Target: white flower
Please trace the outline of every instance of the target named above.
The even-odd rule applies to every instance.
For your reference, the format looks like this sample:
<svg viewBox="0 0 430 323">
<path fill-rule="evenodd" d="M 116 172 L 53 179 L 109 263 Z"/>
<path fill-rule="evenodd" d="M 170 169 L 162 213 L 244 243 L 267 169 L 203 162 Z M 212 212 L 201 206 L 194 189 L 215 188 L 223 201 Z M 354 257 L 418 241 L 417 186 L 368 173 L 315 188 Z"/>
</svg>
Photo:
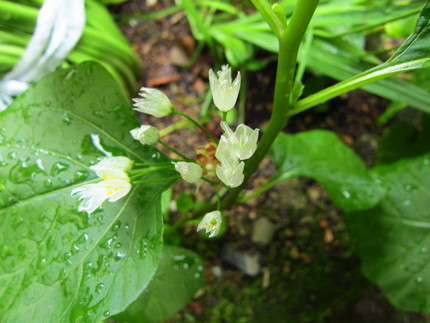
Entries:
<svg viewBox="0 0 430 323">
<path fill-rule="evenodd" d="M 144 113 L 152 115 L 156 117 L 164 117 L 169 115 L 174 112 L 173 106 L 171 102 L 167 96 L 162 92 L 156 89 L 142 87 L 139 94 L 142 98 L 133 98 L 134 104 L 134 110 Z"/>
<path fill-rule="evenodd" d="M 99 161 L 96 165 L 90 166 L 90 169 L 94 171 L 98 176 L 104 180 L 113 179 L 128 179 L 129 178 L 126 172 L 131 169 L 133 165 L 133 161 L 126 157 L 120 156 L 116 157 L 104 157 L 99 159 Z"/>
<path fill-rule="evenodd" d="M 133 161 L 126 157 L 120 156 L 118 157 L 108 157 L 100 158 L 98 163 L 90 167 L 96 174 L 99 177 L 104 180 L 97 183 L 83 185 L 72 190 L 71 195 L 74 196 L 76 195 L 81 202 L 78 208 L 78 211 L 86 211 L 89 215 L 98 208 L 107 200 L 110 202 L 114 202 L 128 194 L 131 188 L 130 180 L 127 171 L 131 169 L 133 165 Z"/>
<path fill-rule="evenodd" d="M 114 202 L 118 200 L 128 194 L 131 188 L 131 185 L 128 179 L 108 179 L 92 184 L 87 184 L 74 189 L 71 193 L 72 197 L 76 195 L 81 202 L 78 208 L 78 212 L 84 211 L 90 214 L 102 205 L 104 201 Z"/>
<path fill-rule="evenodd" d="M 197 228 L 197 232 L 198 232 L 203 229 L 205 229 L 206 233 L 210 233 L 209 238 L 211 238 L 217 235 L 218 235 L 221 225 L 222 222 L 221 215 L 220 211 L 215 211 L 208 213 L 205 215 L 200 223 Z"/>
<path fill-rule="evenodd" d="M 181 176 L 186 182 L 191 183 L 195 183 L 199 181 L 201 179 L 202 175 L 202 169 L 199 165 L 195 163 L 185 162 L 171 162 L 174 164 L 175 170 L 181 174 Z"/>
<path fill-rule="evenodd" d="M 137 128 L 130 131 L 131 134 L 133 138 L 139 141 L 144 145 L 153 145 L 159 140 L 160 136 L 158 129 L 152 126 L 148 125 L 143 125 L 139 128 Z"/>
<path fill-rule="evenodd" d="M 240 160 L 244 160 L 248 159 L 253 155 L 257 148 L 257 144 L 259 132 L 259 129 L 252 130 L 251 128 L 241 123 L 236 129 L 234 133 L 225 121 L 221 121 L 221 128 L 225 131 L 225 135 L 226 143 L 228 147 L 221 147 L 227 149 Z"/>
<path fill-rule="evenodd" d="M 241 78 L 240 72 L 239 71 L 236 78 L 232 83 L 231 72 L 231 68 L 227 65 L 223 65 L 220 71 L 217 72 L 218 78 L 212 70 L 209 71 L 209 81 L 214 103 L 219 110 L 223 112 L 227 112 L 233 108 L 236 102 L 240 88 Z"/>
<path fill-rule="evenodd" d="M 244 173 L 243 175 L 244 166 L 244 162 L 240 162 L 237 157 L 231 154 L 227 151 L 224 151 L 222 156 L 216 157 L 220 160 L 221 164 L 217 166 L 216 171 L 217 177 L 227 186 L 232 188 L 241 185 L 244 179 Z"/>
</svg>

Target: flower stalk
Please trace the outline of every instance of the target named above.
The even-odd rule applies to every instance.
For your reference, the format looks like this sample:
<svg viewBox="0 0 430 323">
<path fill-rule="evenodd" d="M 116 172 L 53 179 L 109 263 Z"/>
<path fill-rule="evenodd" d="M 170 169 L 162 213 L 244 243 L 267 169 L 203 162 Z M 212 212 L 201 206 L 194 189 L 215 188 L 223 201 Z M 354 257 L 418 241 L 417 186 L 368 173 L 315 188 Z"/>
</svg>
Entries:
<svg viewBox="0 0 430 323">
<path fill-rule="evenodd" d="M 248 161 L 244 170 L 245 176 L 243 183 L 238 187 L 232 190 L 223 200 L 221 204 L 221 208 L 227 208 L 234 204 L 239 194 L 252 174 L 257 170 L 260 163 L 268 152 L 277 135 L 284 129 L 288 121 L 291 108 L 290 99 L 293 87 L 298 51 L 301 42 L 316 8 L 318 4 L 318 0 L 298 0 L 290 21 L 286 29 L 281 27 L 285 27 L 274 13 L 270 15 L 266 0 L 251 0 L 254 5 L 260 12 L 269 25 L 278 37 L 279 41 L 279 51 L 277 71 L 275 85 L 273 112 L 270 119 L 269 125 L 264 133 L 255 153 Z"/>
</svg>

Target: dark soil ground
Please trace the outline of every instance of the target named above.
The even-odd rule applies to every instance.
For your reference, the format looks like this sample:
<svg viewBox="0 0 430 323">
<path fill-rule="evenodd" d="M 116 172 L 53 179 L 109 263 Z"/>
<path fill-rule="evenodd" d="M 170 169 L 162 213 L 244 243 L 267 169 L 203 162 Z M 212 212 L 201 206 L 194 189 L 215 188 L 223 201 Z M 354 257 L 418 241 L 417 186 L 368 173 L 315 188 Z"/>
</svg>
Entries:
<svg viewBox="0 0 430 323">
<path fill-rule="evenodd" d="M 279 185 L 247 204 L 237 206 L 225 212 L 228 219 L 228 229 L 221 239 L 207 240 L 194 232 L 194 228 L 184 228 L 181 245 L 201 255 L 206 265 L 206 279 L 204 287 L 198 291 L 193 301 L 168 322 L 383 322 L 430 322 L 430 319 L 418 314 L 403 312 L 392 307 L 379 290 L 363 277 L 360 271 L 360 263 L 351 250 L 348 235 L 341 211 L 332 204 L 317 182 L 301 177 Z M 168 93 L 176 108 L 198 118 L 208 87 L 207 73 L 214 63 L 214 59 L 203 51 L 191 66 L 184 68 L 197 46 L 190 32 L 186 18 L 181 11 L 159 19 L 137 18 L 124 23 L 123 30 L 142 61 L 141 85 L 162 89 Z M 297 132 L 313 129 L 327 129 L 336 132 L 344 142 L 361 155 L 368 165 L 374 164 L 374 154 L 382 129 L 374 122 L 387 106 L 388 102 L 363 91 L 355 91 L 330 102 L 319 110 L 312 110 L 292 119 L 286 131 Z M 253 127 L 260 127 L 269 118 L 271 104 L 270 95 L 260 95 L 272 91 L 273 65 L 262 71 L 248 74 L 249 82 L 246 110 L 246 123 Z M 164 138 L 179 151 L 192 155 L 192 147 L 205 142 L 204 137 L 191 129 L 187 128 L 173 132 Z M 225 250 L 229 248 L 258 258 L 259 267 L 256 276 L 247 275 L 226 260 Z M 158 11 L 172 5 L 172 1 L 158 1 L 156 5 L 149 8 L 142 0 L 132 0 L 112 9 L 115 13 L 124 16 Z M 268 244 L 260 244 L 252 239 L 253 227 L 259 218 L 264 218 L 274 224 L 275 234 Z M 268 158 L 250 184 L 250 189 L 265 182 L 273 170 Z M 165 128 L 182 119 L 177 116 L 160 120 L 149 117 L 141 122 L 156 123 L 159 128 Z M 184 192 L 195 192 L 195 187 L 178 183 L 174 188 L 174 199 Z M 214 135 L 220 136 L 219 119 L 215 117 L 205 124 Z M 196 199 L 204 199 L 207 195 L 203 186 Z"/>
</svg>

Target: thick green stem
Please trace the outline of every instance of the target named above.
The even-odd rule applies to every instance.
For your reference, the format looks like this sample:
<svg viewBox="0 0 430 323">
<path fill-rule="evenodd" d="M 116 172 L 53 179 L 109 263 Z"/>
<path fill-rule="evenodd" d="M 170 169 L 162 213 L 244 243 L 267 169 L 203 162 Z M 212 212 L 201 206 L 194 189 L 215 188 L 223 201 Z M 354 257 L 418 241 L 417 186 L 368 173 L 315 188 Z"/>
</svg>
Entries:
<svg viewBox="0 0 430 323">
<path fill-rule="evenodd" d="M 252 158 L 247 162 L 245 170 L 245 179 L 241 186 L 232 190 L 222 202 L 222 208 L 227 208 L 234 204 L 239 194 L 252 174 L 257 170 L 260 163 L 269 150 L 276 137 L 284 128 L 288 121 L 288 113 L 290 109 L 290 100 L 293 84 L 298 51 L 299 47 L 309 23 L 318 4 L 318 0 L 298 0 L 290 22 L 287 29 L 281 35 L 279 42 L 279 53 L 275 87 L 273 111 L 268 127 L 259 143 L 256 151 Z M 257 5 L 260 1 L 253 0 L 254 5 L 259 9 Z"/>
</svg>

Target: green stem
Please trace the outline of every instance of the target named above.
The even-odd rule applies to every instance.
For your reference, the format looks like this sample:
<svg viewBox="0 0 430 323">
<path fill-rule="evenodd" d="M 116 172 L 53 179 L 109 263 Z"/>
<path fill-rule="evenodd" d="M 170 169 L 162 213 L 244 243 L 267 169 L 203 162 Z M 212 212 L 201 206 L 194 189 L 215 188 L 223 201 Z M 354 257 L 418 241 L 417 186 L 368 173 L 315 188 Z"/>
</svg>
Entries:
<svg viewBox="0 0 430 323">
<path fill-rule="evenodd" d="M 160 178 L 148 180 L 134 181 L 133 180 L 132 184 L 136 184 L 149 183 L 162 182 L 166 181 L 175 180 L 180 178 L 179 174 L 178 176 L 174 176 L 165 178 Z"/>
<path fill-rule="evenodd" d="M 202 180 L 212 185 L 218 185 L 219 183 L 220 182 L 214 181 L 206 177 L 202 177 Z"/>
<path fill-rule="evenodd" d="M 239 93 L 238 115 L 238 124 L 244 124 L 245 122 L 245 113 L 246 105 L 247 85 L 247 78 L 246 69 L 241 67 L 240 72 L 242 76 L 241 89 Z"/>
<path fill-rule="evenodd" d="M 188 120 L 181 120 L 183 121 L 176 122 L 163 129 L 162 128 L 159 132 L 160 136 L 161 137 L 165 136 L 172 132 L 183 128 L 186 127 L 189 122 Z"/>
<path fill-rule="evenodd" d="M 174 112 L 175 113 L 180 115 L 186 118 L 190 121 L 199 129 L 208 137 L 216 143 L 218 143 L 218 139 L 216 138 L 211 134 L 201 125 L 191 117 L 182 112 L 175 109 Z"/>
<path fill-rule="evenodd" d="M 239 203 L 245 203 L 251 200 L 260 195 L 274 186 L 282 182 L 287 180 L 292 177 L 297 173 L 293 170 L 285 173 L 280 176 L 273 178 L 269 181 L 255 190 L 245 195 L 241 196 L 238 200 Z"/>
<path fill-rule="evenodd" d="M 158 144 L 159 143 L 166 148 L 176 154 L 182 158 L 186 161 L 193 161 L 193 160 L 187 157 L 172 147 L 160 140 L 158 140 Z"/>
<path fill-rule="evenodd" d="M 277 135 L 283 130 L 287 123 L 289 118 L 288 113 L 290 109 L 290 99 L 294 78 L 294 74 L 296 66 L 298 50 L 309 23 L 318 4 L 318 0 L 298 0 L 290 22 L 285 32 L 283 32 L 279 40 L 279 53 L 275 87 L 273 111 L 270 120 L 269 125 L 258 145 L 256 152 L 246 164 L 244 181 L 242 185 L 232 190 L 222 202 L 222 208 L 227 208 L 234 204 L 239 194 L 253 173 L 257 170 L 260 163 L 268 152 Z M 252 0 L 258 10 L 257 3 L 262 3 L 263 1 Z M 266 15 L 261 14 L 266 20 Z"/>
</svg>

